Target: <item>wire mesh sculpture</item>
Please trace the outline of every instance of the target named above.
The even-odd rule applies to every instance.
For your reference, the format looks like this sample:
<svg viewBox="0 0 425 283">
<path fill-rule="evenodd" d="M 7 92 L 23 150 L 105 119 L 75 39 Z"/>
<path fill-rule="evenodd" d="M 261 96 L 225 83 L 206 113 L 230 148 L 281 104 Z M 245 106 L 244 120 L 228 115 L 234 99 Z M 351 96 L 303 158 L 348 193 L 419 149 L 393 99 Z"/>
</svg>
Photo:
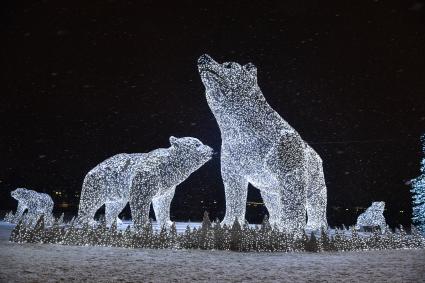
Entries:
<svg viewBox="0 0 425 283">
<path fill-rule="evenodd" d="M 259 189 L 270 215 L 270 223 L 278 226 L 280 230 L 295 231 L 305 228 L 316 229 L 327 226 L 326 214 L 327 194 L 321 158 L 300 136 L 266 101 L 257 83 L 257 68 L 251 63 L 242 66 L 237 63 L 231 62 L 220 64 L 207 55 L 202 55 L 198 60 L 199 73 L 206 90 L 206 96 L 208 104 L 218 123 L 221 133 L 222 142 L 221 151 L 221 173 L 225 188 L 226 206 L 226 212 L 223 224 L 231 225 L 236 217 L 242 224 L 245 218 L 247 191 L 248 183 Z M 308 217 L 308 222 L 306 227 L 306 212 Z"/>
<path fill-rule="evenodd" d="M 372 205 L 368 208 L 367 208 L 365 212 L 359 215 L 356 225 L 356 229 L 360 229 L 363 227 L 376 227 L 380 226 L 381 232 L 385 231 L 386 227 L 386 221 L 384 216 L 383 215 L 384 210 L 385 206 L 385 202 L 381 201 L 382 202 L 372 202 Z"/>
<path fill-rule="evenodd" d="M 150 204 L 152 203 L 157 220 L 160 225 L 171 225 L 170 216 L 170 205 L 174 195 L 176 187 L 211 158 L 213 151 L 209 146 L 205 145 L 196 138 L 189 137 L 177 138 L 173 136 L 169 138 L 171 146 L 167 148 L 160 148 L 147 153 L 128 154 L 124 153 L 113 156 L 99 164 L 88 173 L 84 179 L 80 201 L 77 222 L 82 224 L 87 223 L 93 224 L 96 211 L 105 203 L 105 212 L 106 222 L 109 227 L 118 217 L 125 206 L 129 201 L 134 226 L 138 229 L 149 221 Z"/>
<path fill-rule="evenodd" d="M 27 210 L 26 220 L 30 222 L 36 222 L 39 217 L 43 214 L 45 219 L 51 219 L 53 215 L 52 214 L 54 203 L 52 199 L 48 194 L 44 193 L 40 193 L 33 190 L 29 190 L 25 188 L 18 188 L 11 192 L 11 196 L 18 201 L 18 205 L 17 210 L 14 217 L 14 222 L 17 223 L 22 217 L 23 213 Z"/>
</svg>

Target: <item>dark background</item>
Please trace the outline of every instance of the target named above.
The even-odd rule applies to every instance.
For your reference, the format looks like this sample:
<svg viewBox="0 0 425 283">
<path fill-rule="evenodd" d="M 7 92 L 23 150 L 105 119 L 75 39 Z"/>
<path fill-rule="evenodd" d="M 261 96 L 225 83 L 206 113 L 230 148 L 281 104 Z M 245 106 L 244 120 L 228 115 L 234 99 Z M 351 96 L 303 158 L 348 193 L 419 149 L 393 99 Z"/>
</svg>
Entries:
<svg viewBox="0 0 425 283">
<path fill-rule="evenodd" d="M 1 25 L 0 160 L 0 207 L 5 210 L 15 209 L 16 203 L 8 193 L 17 187 L 25 187 L 52 194 L 56 203 L 55 212 L 76 213 L 82 180 L 89 170 L 108 157 L 120 152 L 145 152 L 160 147 L 168 147 L 168 136 L 195 136 L 218 151 L 220 147 L 219 129 L 208 107 L 196 66 L 197 57 L 206 52 L 219 61 L 253 62 L 258 68 L 259 84 L 270 105 L 281 114 L 323 158 L 328 192 L 328 217 L 330 225 L 352 224 L 359 213 L 374 200 L 386 201 L 385 216 L 391 225 L 411 223 L 411 196 L 406 181 L 418 175 L 421 156 L 419 137 L 425 130 L 425 1 L 334 1 L 182 1 L 165 2 L 157 1 L 1 1 Z M 223 187 L 219 171 L 219 157 L 216 157 L 179 186 L 172 207 L 172 220 L 199 220 L 207 209 L 213 218 L 223 217 L 225 204 Z M 252 222 L 260 221 L 266 211 L 261 201 L 258 191 L 250 187 L 247 219 Z"/>
</svg>

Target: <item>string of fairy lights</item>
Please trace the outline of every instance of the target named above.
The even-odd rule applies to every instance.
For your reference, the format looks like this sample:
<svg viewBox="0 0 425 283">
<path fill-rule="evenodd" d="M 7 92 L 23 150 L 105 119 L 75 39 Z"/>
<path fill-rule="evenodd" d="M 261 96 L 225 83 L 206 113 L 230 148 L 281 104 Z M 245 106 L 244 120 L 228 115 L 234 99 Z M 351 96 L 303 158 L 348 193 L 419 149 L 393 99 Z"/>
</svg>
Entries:
<svg viewBox="0 0 425 283">
<path fill-rule="evenodd" d="M 425 248 L 425 239 L 413 225 L 412 230 L 408 235 L 402 226 L 394 232 L 387 228 L 383 233 L 378 229 L 370 233 L 360 233 L 353 227 L 349 229 L 335 229 L 331 234 L 323 228 L 315 233 L 311 232 L 309 236 L 304 230 L 301 235 L 280 231 L 276 226 L 272 227 L 266 218 L 260 226 L 250 227 L 246 222 L 242 227 L 236 219 L 232 226 L 222 225 L 218 222 L 210 223 L 207 212 L 200 227 L 191 229 L 188 225 L 183 233 L 178 233 L 174 223 L 168 230 L 165 226 L 158 230 L 153 229 L 152 223 L 148 223 L 140 229 L 132 229 L 128 225 L 126 229 L 118 229 L 116 221 L 108 228 L 104 219 L 100 221 L 99 225 L 94 226 L 86 224 L 82 226 L 76 226 L 74 221 L 63 224 L 56 220 L 51 227 L 45 227 L 43 215 L 35 225 L 27 225 L 22 220 L 16 225 L 11 234 L 10 241 L 20 243 L 36 243 L 70 245 L 133 248 L 141 248 L 162 249 L 166 248 L 179 249 L 227 250 L 247 252 L 251 251 L 262 252 L 320 252 L 343 251 L 379 250 L 388 249 L 412 249 Z"/>
<path fill-rule="evenodd" d="M 233 62 L 218 63 L 206 54 L 198 59 L 199 73 L 206 90 L 207 102 L 216 119 L 221 132 L 221 173 L 225 189 L 226 213 L 222 222 L 211 223 L 206 212 L 200 229 L 187 227 L 184 233 L 177 233 L 176 226 L 170 219 L 170 206 L 177 186 L 212 158 L 213 150 L 196 138 L 190 137 L 177 138 L 170 136 L 170 148 L 161 148 L 145 153 L 123 153 L 112 156 L 99 164 L 87 173 L 83 183 L 77 217 L 66 223 L 63 213 L 59 219 L 53 218 L 53 200 L 49 195 L 22 188 L 15 189 L 10 195 L 18 201 L 17 213 L 8 213 L 4 219 L 17 224 L 11 234 L 10 240 L 14 242 L 109 246 L 133 248 L 141 247 L 160 248 L 210 249 L 244 251 L 340 251 L 397 248 L 425 248 L 425 239 L 419 232 L 425 233 L 425 157 L 422 162 L 421 175 L 411 181 L 414 198 L 413 219 L 419 230 L 412 226 L 410 235 L 401 227 L 394 232 L 388 228 L 383 214 L 385 202 L 375 202 L 358 217 L 356 225 L 348 229 L 328 229 L 326 216 L 327 192 L 321 158 L 279 114 L 268 104 L 257 83 L 257 69 L 251 62 L 243 66 Z M 250 227 L 245 220 L 248 183 L 259 189 L 269 215 L 260 226 Z M 124 230 L 118 228 L 122 223 L 118 216 L 128 202 L 131 209 L 133 224 Z M 155 231 L 149 219 L 149 210 L 152 203 L 160 231 Z M 99 208 L 105 204 L 105 217 L 96 222 L 94 217 Z M 372 233 L 358 232 L 366 227 L 372 227 Z M 422 138 L 425 154 L 425 134 Z"/>
</svg>

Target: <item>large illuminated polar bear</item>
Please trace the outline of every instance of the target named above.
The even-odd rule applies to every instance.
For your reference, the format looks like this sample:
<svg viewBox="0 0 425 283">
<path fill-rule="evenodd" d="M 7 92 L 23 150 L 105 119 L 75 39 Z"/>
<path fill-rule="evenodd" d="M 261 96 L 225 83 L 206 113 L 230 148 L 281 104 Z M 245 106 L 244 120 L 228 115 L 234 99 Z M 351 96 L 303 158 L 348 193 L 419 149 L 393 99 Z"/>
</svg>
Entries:
<svg viewBox="0 0 425 283">
<path fill-rule="evenodd" d="M 104 204 L 107 225 L 111 225 L 129 201 L 134 227 L 140 227 L 149 220 L 150 203 L 153 203 L 154 212 L 159 225 L 170 225 L 170 205 L 174 195 L 176 186 L 185 180 L 188 176 L 199 168 L 211 158 L 213 152 L 211 148 L 201 143 L 198 139 L 190 137 L 177 138 L 170 137 L 171 147 L 157 149 L 147 153 L 128 154 L 124 153 L 115 155 L 104 161 L 91 170 L 86 176 L 83 183 L 77 222 L 81 223 L 91 223 L 97 210 Z"/>
<path fill-rule="evenodd" d="M 219 64 L 207 55 L 202 55 L 198 60 L 198 67 L 202 81 L 205 87 L 207 102 L 218 123 L 221 133 L 222 140 L 221 153 L 221 171 L 225 189 L 226 205 L 225 224 L 232 224 L 235 218 L 244 222 L 245 214 L 248 182 L 259 189 L 270 215 L 270 221 L 272 225 L 276 224 L 281 230 L 292 231 L 298 231 L 306 227 L 306 211 L 308 218 L 307 228 L 317 229 L 323 226 L 327 228 L 326 211 L 327 196 L 321 158 L 279 114 L 272 109 L 265 99 L 257 83 L 257 69 L 252 63 L 242 66 L 234 62 Z"/>
<path fill-rule="evenodd" d="M 54 204 L 52 198 L 47 194 L 43 193 L 39 193 L 33 190 L 29 190 L 24 188 L 18 188 L 11 192 L 11 196 L 18 201 L 18 205 L 17 210 L 14 217 L 15 222 L 19 220 L 22 216 L 25 210 L 27 210 L 27 214 L 29 219 L 37 221 L 38 217 L 44 214 L 45 220 L 51 218 Z"/>
<path fill-rule="evenodd" d="M 357 218 L 356 228 L 359 229 L 363 227 L 375 227 L 379 226 L 382 232 L 385 231 L 387 223 L 383 214 L 385 207 L 385 202 L 381 201 L 382 202 L 372 202 L 372 205 L 366 209 L 366 211 L 359 215 L 358 220 Z"/>
</svg>

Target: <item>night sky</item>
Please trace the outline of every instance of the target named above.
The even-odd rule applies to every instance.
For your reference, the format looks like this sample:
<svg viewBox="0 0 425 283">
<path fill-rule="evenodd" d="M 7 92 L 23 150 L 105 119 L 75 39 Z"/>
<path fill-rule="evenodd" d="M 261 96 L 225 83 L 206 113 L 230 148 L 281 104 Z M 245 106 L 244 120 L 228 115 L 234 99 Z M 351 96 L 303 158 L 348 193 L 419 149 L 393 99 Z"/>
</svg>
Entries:
<svg viewBox="0 0 425 283">
<path fill-rule="evenodd" d="M 425 130 L 425 1 L 301 1 L 210 1 L 173 1 L 173 5 L 158 1 L 2 1 L 0 19 L 1 23 L 0 162 L 0 208 L 5 210 L 16 209 L 16 202 L 8 194 L 18 186 L 48 193 L 61 192 L 53 197 L 56 203 L 70 203 L 67 213 L 75 213 L 83 178 L 88 171 L 106 158 L 121 152 L 145 152 L 160 147 L 169 147 L 168 136 L 195 136 L 219 152 L 221 139 L 219 129 L 205 99 L 204 89 L 197 71 L 196 59 L 205 52 L 218 61 L 252 62 L 257 66 L 259 84 L 269 104 L 300 133 L 322 157 L 328 189 L 328 220 L 331 225 L 352 224 L 359 213 L 354 207 L 368 207 L 372 201 L 386 201 L 386 219 L 391 225 L 411 223 L 411 198 L 406 181 L 418 175 L 421 152 L 419 137 Z M 201 219 L 204 210 L 208 210 L 213 218 L 224 216 L 224 190 L 220 175 L 219 155 L 179 186 L 172 204 L 172 220 Z M 247 219 L 252 222 L 259 222 L 266 211 L 262 206 L 248 206 Z M 249 188 L 249 202 L 262 202 L 257 189 Z"/>
</svg>

